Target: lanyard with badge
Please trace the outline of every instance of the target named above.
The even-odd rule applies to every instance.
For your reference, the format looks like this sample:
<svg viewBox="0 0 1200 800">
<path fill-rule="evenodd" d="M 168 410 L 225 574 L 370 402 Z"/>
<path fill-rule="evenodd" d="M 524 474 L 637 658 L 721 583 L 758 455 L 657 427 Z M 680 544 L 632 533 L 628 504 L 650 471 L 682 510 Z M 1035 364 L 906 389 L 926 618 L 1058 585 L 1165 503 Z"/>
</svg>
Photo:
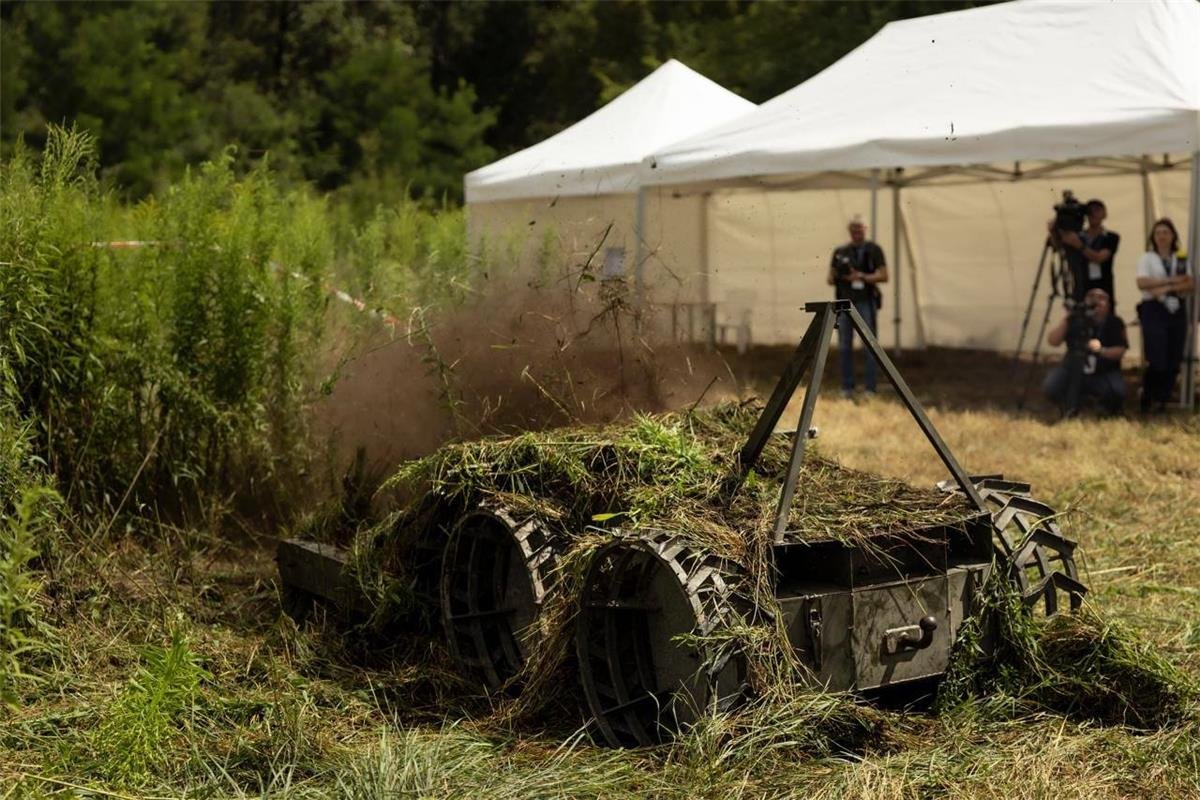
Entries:
<svg viewBox="0 0 1200 800">
<path fill-rule="evenodd" d="M 848 272 L 852 269 L 861 270 L 865 254 L 865 242 L 862 246 L 848 247 L 841 251 L 838 257 L 842 270 Z M 856 290 L 861 290 L 865 288 L 865 282 L 860 279 L 855 279 L 850 284 L 851 289 Z"/>
<path fill-rule="evenodd" d="M 1089 261 L 1088 266 L 1088 279 L 1091 281 L 1097 281 L 1102 279 L 1102 263 L 1093 261 Z M 1085 234 L 1083 239 L 1086 249 L 1094 249 L 1093 244 L 1104 236 L 1103 230 L 1094 237 L 1091 237 Z"/>
<path fill-rule="evenodd" d="M 856 247 L 855 253 L 856 255 L 855 262 L 856 260 L 855 268 L 861 272 L 863 267 L 866 254 L 866 243 Z M 865 282 L 859 279 L 852 281 L 851 288 L 855 290 L 861 290 L 865 288 Z"/>
<path fill-rule="evenodd" d="M 1164 270 L 1165 277 L 1170 278 L 1181 273 L 1179 260 L 1176 254 L 1172 254 L 1169 260 L 1159 255 L 1159 258 Z M 1170 293 L 1161 298 L 1161 301 L 1170 313 L 1174 314 L 1180 309 L 1181 305 L 1180 299 L 1175 293 Z"/>
</svg>

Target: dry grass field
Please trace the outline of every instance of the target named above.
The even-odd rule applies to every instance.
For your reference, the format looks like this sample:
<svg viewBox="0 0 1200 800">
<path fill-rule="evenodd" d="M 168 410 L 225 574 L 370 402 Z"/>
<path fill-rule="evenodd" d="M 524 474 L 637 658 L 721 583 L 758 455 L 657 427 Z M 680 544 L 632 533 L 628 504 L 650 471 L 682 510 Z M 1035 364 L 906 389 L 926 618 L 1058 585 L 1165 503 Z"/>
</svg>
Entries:
<svg viewBox="0 0 1200 800">
<path fill-rule="evenodd" d="M 980 700 L 935 715 L 927 709 L 875 711 L 885 734 L 868 747 L 844 749 L 811 742 L 786 719 L 764 721 L 762 731 L 718 719 L 659 749 L 624 751 L 595 747 L 580 729 L 582 712 L 567 705 L 520 725 L 498 721 L 493 703 L 452 678 L 440 649 L 421 638 L 369 644 L 280 619 L 270 538 L 252 533 L 238 546 L 201 530 L 179 530 L 174 539 L 151 547 L 132 536 L 111 553 L 83 555 L 88 576 L 48 600 L 65 623 L 48 637 L 53 649 L 34 701 L 0 721 L 0 797 L 449 797 L 482 798 L 586 797 L 1015 798 L 1200 798 L 1200 720 L 1145 732 Z M 915 382 L 939 430 L 969 472 L 1002 472 L 1033 483 L 1038 496 L 1065 512 L 1064 530 L 1080 542 L 1093 604 L 1114 624 L 1200 682 L 1200 422 L 1194 417 L 1142 421 L 1085 419 L 1059 424 L 976 403 L 980 387 L 927 386 Z M 828 391 L 816 408 L 820 451 L 853 466 L 928 486 L 947 474 L 893 395 L 853 402 Z M 820 696 L 798 699 L 798 719 L 818 719 Z"/>
</svg>

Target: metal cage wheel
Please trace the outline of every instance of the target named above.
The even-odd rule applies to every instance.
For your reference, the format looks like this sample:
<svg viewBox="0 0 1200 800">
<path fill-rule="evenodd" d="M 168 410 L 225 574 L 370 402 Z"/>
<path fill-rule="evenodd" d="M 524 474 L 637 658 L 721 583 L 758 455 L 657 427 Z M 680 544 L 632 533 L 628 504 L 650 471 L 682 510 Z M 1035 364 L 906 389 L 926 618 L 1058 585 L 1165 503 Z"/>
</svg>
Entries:
<svg viewBox="0 0 1200 800">
<path fill-rule="evenodd" d="M 535 634 L 535 623 L 551 588 L 558 551 L 550 531 L 535 518 L 520 519 L 505 509 L 482 509 L 465 514 L 452 529 L 441 560 L 440 601 L 441 618 L 451 656 L 463 672 L 481 677 L 490 690 L 501 690 L 520 672 L 531 649 L 529 637 Z"/>
<path fill-rule="evenodd" d="M 596 556 L 586 576 L 576 626 L 576 651 L 584 693 L 597 727 L 604 739 L 613 746 L 644 746 L 664 741 L 711 709 L 726 709 L 742 694 L 743 662 L 728 644 L 709 638 L 730 622 L 733 597 L 731 586 L 737 568 L 711 555 L 693 550 L 672 534 L 662 533 L 606 544 Z"/>
</svg>

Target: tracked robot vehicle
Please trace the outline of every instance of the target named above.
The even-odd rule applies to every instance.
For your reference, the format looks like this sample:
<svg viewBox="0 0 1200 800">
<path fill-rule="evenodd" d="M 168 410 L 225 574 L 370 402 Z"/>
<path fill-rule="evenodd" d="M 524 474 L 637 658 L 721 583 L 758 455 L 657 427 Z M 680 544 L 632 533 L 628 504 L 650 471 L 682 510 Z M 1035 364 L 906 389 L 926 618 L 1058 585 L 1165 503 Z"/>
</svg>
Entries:
<svg viewBox="0 0 1200 800">
<path fill-rule="evenodd" d="M 782 625 L 793 654 L 807 669 L 801 681 L 814 687 L 870 693 L 935 680 L 946 672 L 959 628 L 983 608 L 982 586 L 994 572 L 1010 580 L 1031 612 L 1050 615 L 1079 605 L 1086 591 L 1075 564 L 1075 545 L 1058 530 L 1053 509 L 1030 498 L 1030 486 L 995 475 L 969 476 L 960 466 L 865 323 L 847 301 L 807 304 L 814 318 L 740 453 L 735 484 L 754 469 L 786 406 L 807 372 L 808 381 L 775 516 L 773 538 L 762 547 L 772 600 L 770 613 L 756 607 L 748 587 L 752 566 L 703 550 L 669 530 L 616 530 L 590 561 L 574 606 L 573 635 L 580 683 L 597 730 L 610 745 L 633 746 L 659 743 L 709 709 L 730 707 L 746 696 L 746 663 L 738 648 L 721 645 L 723 630 L 740 623 Z M 857 330 L 953 478 L 938 485 L 963 510 L 953 522 L 871 531 L 863 538 L 827 537 L 789 528 L 789 512 L 797 492 L 806 445 L 833 329 L 846 324 Z M 435 565 L 430 582 L 449 651 L 462 670 L 496 690 L 509 689 L 536 643 L 536 619 L 556 590 L 556 565 L 566 546 L 562 535 L 534 516 L 490 506 L 466 511 L 438 537 L 424 539 L 419 557 Z M 279 545 L 278 562 L 286 596 L 319 597 L 349 612 L 365 603 L 347 576 L 345 551 L 326 545 L 287 539 Z"/>
</svg>

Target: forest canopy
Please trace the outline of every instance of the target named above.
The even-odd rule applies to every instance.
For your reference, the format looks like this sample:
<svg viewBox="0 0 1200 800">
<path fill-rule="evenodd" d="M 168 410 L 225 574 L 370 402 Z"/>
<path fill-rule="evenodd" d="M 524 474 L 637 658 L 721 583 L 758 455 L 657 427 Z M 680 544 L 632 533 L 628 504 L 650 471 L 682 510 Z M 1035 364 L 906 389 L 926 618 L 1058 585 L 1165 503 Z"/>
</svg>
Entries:
<svg viewBox="0 0 1200 800">
<path fill-rule="evenodd" d="M 887 21 L 975 5 L 971 2 L 786 3 L 782 2 L 422 2 L 404 3 L 280 2 L 6 2 L 0 8 L 0 145 L 6 154 L 18 137 L 39 149 L 49 123 L 74 123 L 96 137 L 102 175 L 130 198 L 141 198 L 179 177 L 184 169 L 229 150 L 241 170 L 266 157 L 284 179 L 348 194 L 365 207 L 403 195 L 432 202 L 460 202 L 463 173 L 541 140 L 592 112 L 672 57 L 755 102 L 762 102 L 811 76 L 874 34 Z"/>
</svg>

